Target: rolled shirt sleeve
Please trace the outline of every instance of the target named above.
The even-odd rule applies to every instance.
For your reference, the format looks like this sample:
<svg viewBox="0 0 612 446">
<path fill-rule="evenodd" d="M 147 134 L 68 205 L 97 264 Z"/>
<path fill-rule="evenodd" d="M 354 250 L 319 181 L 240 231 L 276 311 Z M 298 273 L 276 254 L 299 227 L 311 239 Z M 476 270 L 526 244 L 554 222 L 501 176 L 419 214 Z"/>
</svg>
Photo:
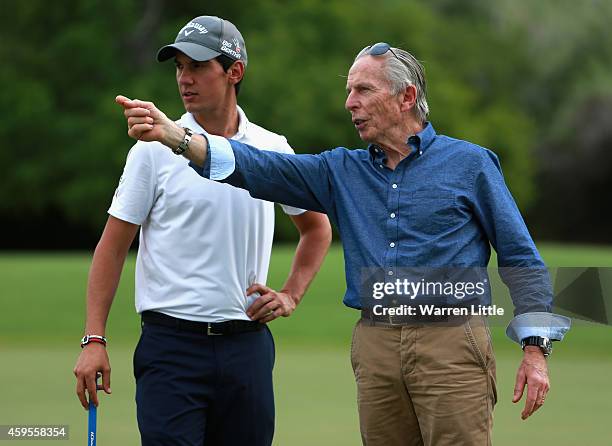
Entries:
<svg viewBox="0 0 612 446">
<path fill-rule="evenodd" d="M 223 137 L 208 134 L 206 136 L 209 146 L 209 173 L 209 177 L 211 180 L 220 181 L 225 179 L 233 173 L 235 169 L 235 160 L 234 153 L 230 144 L 229 140 Z"/>
<path fill-rule="evenodd" d="M 523 339 L 530 336 L 536 336 L 545 337 L 551 340 L 557 341 L 561 341 L 571 326 L 571 319 L 567 317 L 548 312 L 531 312 L 516 315 L 506 328 L 506 335 L 512 340 L 518 343 Z"/>
<path fill-rule="evenodd" d="M 235 169 L 235 157 L 228 140 L 222 137 L 205 133 L 200 134 L 206 139 L 208 147 L 208 157 L 207 155 L 203 166 L 199 166 L 191 162 L 189 164 L 200 176 L 217 181 L 223 180 L 233 173 Z"/>
</svg>

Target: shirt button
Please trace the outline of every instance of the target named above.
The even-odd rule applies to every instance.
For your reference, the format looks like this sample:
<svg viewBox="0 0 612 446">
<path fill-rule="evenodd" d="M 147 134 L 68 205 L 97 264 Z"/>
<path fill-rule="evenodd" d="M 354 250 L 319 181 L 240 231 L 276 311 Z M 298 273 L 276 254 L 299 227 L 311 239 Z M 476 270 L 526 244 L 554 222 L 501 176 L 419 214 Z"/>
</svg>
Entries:
<svg viewBox="0 0 612 446">
<path fill-rule="evenodd" d="M 391 218 L 395 218 L 396 216 L 396 214 L 395 213 L 391 213 L 390 216 Z"/>
<path fill-rule="evenodd" d="M 393 184 L 392 187 L 394 189 L 396 189 L 398 187 L 397 184 Z"/>
<path fill-rule="evenodd" d="M 393 271 L 388 271 L 388 275 L 391 276 L 393 275 Z"/>
<path fill-rule="evenodd" d="M 392 248 L 396 247 L 395 246 L 395 244 L 396 243 L 392 242 L 388 245 Z"/>
<path fill-rule="evenodd" d="M 378 165 L 380 166 L 378 167 L 383 168 L 383 165 L 381 164 Z"/>
</svg>

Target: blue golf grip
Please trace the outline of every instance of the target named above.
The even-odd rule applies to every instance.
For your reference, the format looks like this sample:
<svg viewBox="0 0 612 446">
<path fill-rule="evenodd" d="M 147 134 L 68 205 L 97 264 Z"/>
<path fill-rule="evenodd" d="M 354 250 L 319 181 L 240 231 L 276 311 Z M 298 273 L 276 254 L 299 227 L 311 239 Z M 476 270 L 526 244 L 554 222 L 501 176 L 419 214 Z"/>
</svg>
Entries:
<svg viewBox="0 0 612 446">
<path fill-rule="evenodd" d="M 87 446 L 96 446 L 97 426 L 97 408 L 91 400 L 89 403 L 88 427 L 88 431 Z"/>
</svg>

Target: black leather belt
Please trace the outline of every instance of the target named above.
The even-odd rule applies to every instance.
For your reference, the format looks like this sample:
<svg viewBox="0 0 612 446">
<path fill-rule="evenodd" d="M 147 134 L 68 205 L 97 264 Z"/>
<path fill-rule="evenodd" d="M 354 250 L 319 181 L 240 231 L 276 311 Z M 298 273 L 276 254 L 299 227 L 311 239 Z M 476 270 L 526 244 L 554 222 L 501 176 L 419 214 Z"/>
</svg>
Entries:
<svg viewBox="0 0 612 446">
<path fill-rule="evenodd" d="M 142 322 L 148 324 L 153 324 L 206 335 L 230 335 L 261 330 L 266 325 L 256 321 L 238 320 L 233 320 L 221 322 L 203 322 L 186 320 L 173 317 L 162 313 L 151 311 L 145 311 L 141 313 Z"/>
</svg>

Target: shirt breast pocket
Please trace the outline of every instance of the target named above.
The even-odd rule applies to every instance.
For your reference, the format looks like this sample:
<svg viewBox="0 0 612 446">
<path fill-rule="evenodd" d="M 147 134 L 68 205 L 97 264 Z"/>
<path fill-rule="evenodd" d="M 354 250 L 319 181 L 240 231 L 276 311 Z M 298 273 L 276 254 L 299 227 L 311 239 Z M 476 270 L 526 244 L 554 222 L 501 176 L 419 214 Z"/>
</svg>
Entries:
<svg viewBox="0 0 612 446">
<path fill-rule="evenodd" d="M 419 233 L 430 235 L 439 235 L 447 231 L 453 227 L 457 219 L 457 200 L 456 196 L 453 192 L 441 189 L 429 189 L 415 191 L 411 194 L 408 209 L 409 226 Z"/>
</svg>

